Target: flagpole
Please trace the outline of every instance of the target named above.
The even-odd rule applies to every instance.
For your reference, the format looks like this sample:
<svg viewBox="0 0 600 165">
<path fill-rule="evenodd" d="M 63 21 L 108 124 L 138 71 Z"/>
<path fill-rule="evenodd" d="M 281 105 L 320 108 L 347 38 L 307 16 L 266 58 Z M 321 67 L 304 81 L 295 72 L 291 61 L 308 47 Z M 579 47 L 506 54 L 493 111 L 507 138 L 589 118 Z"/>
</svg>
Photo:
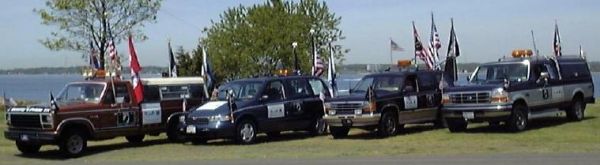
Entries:
<svg viewBox="0 0 600 165">
<path fill-rule="evenodd" d="M 415 47 L 415 50 L 413 54 L 414 54 L 414 64 L 416 67 L 418 71 L 418 62 L 416 52 L 417 51 Z M 416 29 L 415 28 L 415 24 L 413 20 L 412 22 L 413 30 L 413 34 Z"/>
<path fill-rule="evenodd" d="M 531 29 L 531 34 L 533 45 L 533 46 L 535 53 L 536 56 L 539 56 L 539 50 L 537 49 L 536 42 L 534 35 L 533 29 L 532 31 Z"/>
<path fill-rule="evenodd" d="M 314 39 L 314 36 L 315 30 L 311 28 L 309 32 L 310 34 L 312 49 L 312 60 L 311 75 L 314 75 L 315 71 L 316 61 L 315 56 L 316 51 L 316 47 Z"/>
<path fill-rule="evenodd" d="M 392 58 L 393 54 L 393 49 L 391 43 L 390 46 L 390 67 L 394 66 L 393 65 L 393 56 Z M 391 37 L 390 39 L 390 43 L 393 41 Z"/>
</svg>

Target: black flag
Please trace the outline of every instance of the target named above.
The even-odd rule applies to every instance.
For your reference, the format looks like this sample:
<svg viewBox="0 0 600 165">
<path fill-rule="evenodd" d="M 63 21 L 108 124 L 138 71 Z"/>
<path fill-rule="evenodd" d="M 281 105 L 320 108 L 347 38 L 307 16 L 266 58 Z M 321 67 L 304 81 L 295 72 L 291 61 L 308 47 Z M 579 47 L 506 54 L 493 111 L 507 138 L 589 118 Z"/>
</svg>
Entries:
<svg viewBox="0 0 600 165">
<path fill-rule="evenodd" d="M 169 77 L 177 77 L 178 74 L 176 60 L 175 62 L 175 57 L 174 57 L 170 43 L 169 41 L 168 45 L 169 51 L 170 64 L 169 62 Z"/>
</svg>

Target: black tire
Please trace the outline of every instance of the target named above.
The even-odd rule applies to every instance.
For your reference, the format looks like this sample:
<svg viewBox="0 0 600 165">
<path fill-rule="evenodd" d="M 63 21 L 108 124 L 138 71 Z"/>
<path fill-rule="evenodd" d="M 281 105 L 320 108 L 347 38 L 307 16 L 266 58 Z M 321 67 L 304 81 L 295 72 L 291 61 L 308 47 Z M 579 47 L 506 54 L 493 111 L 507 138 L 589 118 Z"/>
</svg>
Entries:
<svg viewBox="0 0 600 165">
<path fill-rule="evenodd" d="M 256 125 L 250 120 L 243 120 L 236 125 L 236 141 L 240 144 L 251 144 L 255 142 L 257 131 Z"/>
<path fill-rule="evenodd" d="M 178 130 L 178 122 L 176 121 L 171 121 L 168 128 L 167 129 L 167 138 L 172 142 L 176 142 L 181 143 L 179 142 L 184 142 L 186 138 L 186 136 Z"/>
<path fill-rule="evenodd" d="M 273 132 L 269 132 L 265 133 L 268 135 L 266 136 L 273 137 L 280 137 L 281 135 L 281 133 L 277 131 Z"/>
<path fill-rule="evenodd" d="M 16 144 L 17 147 L 20 152 L 25 155 L 38 153 L 41 147 L 41 145 L 37 144 L 31 144 L 23 142 L 21 142 L 17 141 Z"/>
<path fill-rule="evenodd" d="M 469 124 L 465 121 L 461 119 L 446 119 L 447 124 L 449 131 L 453 133 L 456 132 L 462 132 L 466 130 L 468 125 Z"/>
<path fill-rule="evenodd" d="M 347 137 L 349 132 L 350 128 L 344 127 L 336 127 L 330 126 L 330 132 L 334 139 L 338 139 L 342 138 Z"/>
<path fill-rule="evenodd" d="M 520 104 L 516 104 L 513 108 L 511 115 L 508 121 L 507 122 L 506 121 L 508 130 L 512 132 L 518 132 L 522 131 L 526 129 L 528 124 L 528 120 L 527 113 L 528 115 L 528 110 L 527 106 Z"/>
<path fill-rule="evenodd" d="M 309 129 L 308 128 L 309 133 L 313 136 L 317 136 L 325 134 L 327 130 L 327 125 L 324 119 L 321 118 L 323 117 L 319 117 L 316 119 L 314 119 Z"/>
<path fill-rule="evenodd" d="M 71 131 L 69 131 L 64 133 L 64 134 L 61 138 L 59 145 L 60 151 L 67 157 L 76 157 L 81 156 L 82 152 L 83 154 L 87 148 L 87 137 L 82 134 L 81 131 L 75 130 Z"/>
<path fill-rule="evenodd" d="M 209 141 L 205 138 L 192 138 L 191 141 L 192 144 L 195 145 L 207 144 L 207 141 Z"/>
<path fill-rule="evenodd" d="M 384 112 L 379 123 L 377 130 L 377 135 L 380 137 L 387 137 L 395 135 L 397 132 L 398 121 L 397 117 L 394 113 L 390 111 L 385 111 L 387 112 Z"/>
<path fill-rule="evenodd" d="M 145 136 L 144 134 L 140 135 L 136 135 L 128 136 L 125 137 L 128 142 L 131 143 L 141 143 L 143 140 Z"/>
<path fill-rule="evenodd" d="M 585 111 L 586 105 L 580 97 L 577 97 L 573 99 L 571 105 L 567 111 L 566 114 L 568 119 L 572 121 L 579 121 L 583 120 Z"/>
</svg>

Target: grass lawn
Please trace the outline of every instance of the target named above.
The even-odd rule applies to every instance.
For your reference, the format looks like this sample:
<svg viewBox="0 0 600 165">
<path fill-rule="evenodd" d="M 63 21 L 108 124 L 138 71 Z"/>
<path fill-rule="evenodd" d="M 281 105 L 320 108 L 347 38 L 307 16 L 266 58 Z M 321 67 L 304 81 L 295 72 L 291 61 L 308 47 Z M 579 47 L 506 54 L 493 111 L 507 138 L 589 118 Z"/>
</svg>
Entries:
<svg viewBox="0 0 600 165">
<path fill-rule="evenodd" d="M 166 161 L 208 159 L 245 159 L 284 158 L 320 158 L 343 157 L 385 157 L 403 155 L 446 155 L 469 154 L 514 153 L 600 153 L 600 105 L 588 105 L 585 120 L 580 122 L 568 122 L 565 116 L 531 121 L 529 130 L 519 133 L 509 133 L 500 128 L 491 128 L 484 124 L 470 125 L 468 131 L 464 133 L 451 133 L 446 129 L 435 129 L 428 125 L 410 125 L 403 134 L 383 139 L 377 138 L 368 132 L 356 129 L 352 130 L 348 138 L 334 141 L 330 136 L 310 137 L 302 133 L 287 133 L 275 139 L 268 139 L 262 134 L 258 139 L 258 144 L 243 146 L 224 140 L 211 141 L 205 145 L 198 145 L 169 143 L 164 135 L 153 137 L 147 136 L 144 143 L 136 145 L 129 144 L 122 137 L 109 140 L 89 143 L 88 154 L 76 159 L 87 162 L 124 161 Z M 56 146 L 44 146 L 40 154 L 26 157 L 21 155 L 12 141 L 0 137 L 0 159 L 21 162 L 29 162 L 34 163 L 45 160 L 62 160 L 58 153 Z M 3 112 L 0 126 L 2 130 L 6 129 Z"/>
</svg>

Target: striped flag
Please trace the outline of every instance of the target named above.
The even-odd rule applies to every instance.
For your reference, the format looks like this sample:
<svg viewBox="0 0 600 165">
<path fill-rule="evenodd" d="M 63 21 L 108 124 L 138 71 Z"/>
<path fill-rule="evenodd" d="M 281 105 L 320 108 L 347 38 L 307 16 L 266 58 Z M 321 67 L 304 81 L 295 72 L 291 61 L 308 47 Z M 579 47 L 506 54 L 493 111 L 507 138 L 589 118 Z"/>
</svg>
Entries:
<svg viewBox="0 0 600 165">
<path fill-rule="evenodd" d="M 437 64 L 439 60 L 438 48 L 439 49 L 441 48 L 441 44 L 437 30 L 434 20 L 433 13 L 431 15 L 431 31 L 430 46 L 434 64 Z M 439 69 L 438 65 L 434 68 Z"/>
<path fill-rule="evenodd" d="M 313 58 L 312 75 L 315 76 L 319 77 L 323 74 L 324 70 L 324 67 L 323 62 L 318 52 L 318 50 L 315 45 L 315 47 L 313 49 Z"/>
<path fill-rule="evenodd" d="M 405 50 L 401 47 L 395 42 L 390 38 L 390 49 L 393 51 L 403 51 Z"/>
<path fill-rule="evenodd" d="M 132 80 L 134 91 L 134 95 L 136 99 L 136 103 L 139 104 L 143 99 L 143 89 L 139 74 L 140 73 L 142 69 L 139 63 L 136 52 L 134 47 L 132 37 L 130 33 L 129 38 L 130 65 Z"/>
<path fill-rule="evenodd" d="M 90 41 L 90 52 L 89 61 L 90 67 L 92 67 L 94 69 L 100 69 L 100 64 L 97 56 L 97 52 L 96 49 L 95 49 L 92 41 Z"/>
<path fill-rule="evenodd" d="M 557 56 L 561 56 L 562 54 L 562 49 L 561 44 L 559 31 L 557 23 L 555 21 L 555 26 L 554 39 L 553 43 L 554 51 L 554 55 Z"/>
<path fill-rule="evenodd" d="M 432 56 L 428 48 L 424 48 L 419 36 L 413 21 L 413 30 L 415 45 L 415 57 L 420 59 L 425 62 L 425 64 L 428 68 L 429 69 L 433 69 L 434 65 L 434 61 Z"/>
<path fill-rule="evenodd" d="M 204 79 L 204 93 L 206 98 L 209 99 L 211 95 L 210 96 L 210 92 L 214 87 L 215 78 L 214 76 L 210 62 L 210 61 L 207 56 L 207 50 L 203 45 L 202 50 L 202 60 L 201 75 Z"/>
</svg>

